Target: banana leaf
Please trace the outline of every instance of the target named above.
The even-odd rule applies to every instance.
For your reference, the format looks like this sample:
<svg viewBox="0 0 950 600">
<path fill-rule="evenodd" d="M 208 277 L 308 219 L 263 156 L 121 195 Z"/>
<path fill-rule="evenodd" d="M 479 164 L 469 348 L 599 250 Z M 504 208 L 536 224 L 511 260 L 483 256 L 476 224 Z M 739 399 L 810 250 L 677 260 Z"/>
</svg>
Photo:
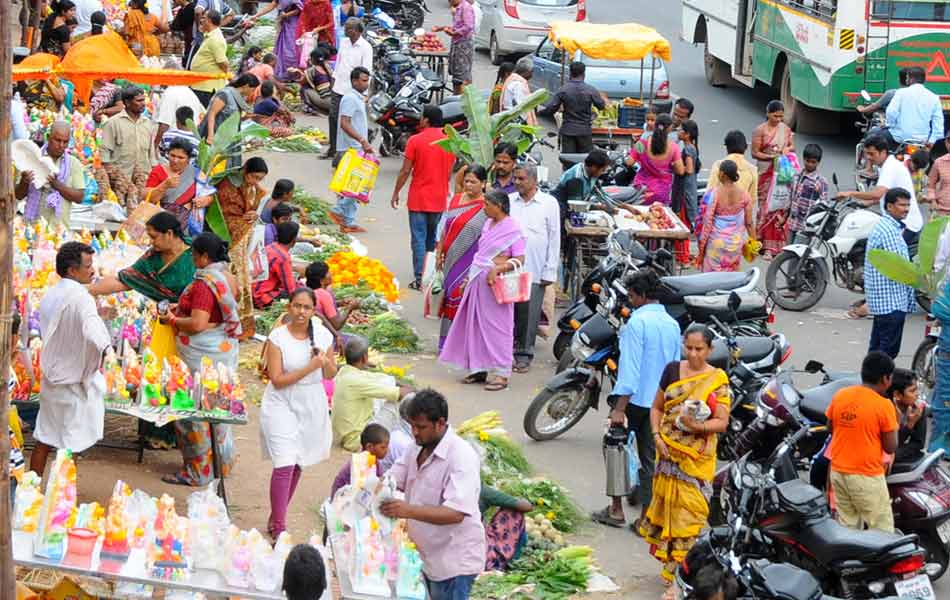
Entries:
<svg viewBox="0 0 950 600">
<path fill-rule="evenodd" d="M 223 240 L 230 243 L 231 237 L 218 200 L 216 195 L 206 210 L 205 218 L 205 222 L 209 229 L 217 235 Z"/>
<path fill-rule="evenodd" d="M 481 94 L 470 84 L 463 91 L 461 102 L 463 111 L 468 118 L 468 133 L 467 137 L 470 148 L 470 154 L 474 162 L 488 168 L 494 160 L 494 140 L 491 116 L 488 111 L 487 103 L 482 99 Z"/>
<path fill-rule="evenodd" d="M 524 101 L 511 109 L 497 113 L 491 116 L 492 126 L 493 131 L 497 132 L 502 130 L 504 126 L 514 121 L 523 115 L 523 114 L 536 108 L 548 100 L 550 93 L 547 89 L 542 88 L 529 95 Z M 487 112 L 487 105 L 485 107 Z"/>
<path fill-rule="evenodd" d="M 886 277 L 897 282 L 917 288 L 921 283 L 917 266 L 901 256 L 892 252 L 880 249 L 872 249 L 868 254 L 868 259 L 874 267 Z"/>
<path fill-rule="evenodd" d="M 445 125 L 443 130 L 446 136 L 445 139 L 434 142 L 436 145 L 460 158 L 467 164 L 472 163 L 471 147 L 467 139 L 463 136 L 451 125 Z"/>
<path fill-rule="evenodd" d="M 919 237 L 917 256 L 917 263 L 922 272 L 929 273 L 934 271 L 934 263 L 940 238 L 948 223 L 950 223 L 950 218 L 946 217 L 931 220 L 925 225 Z"/>
</svg>

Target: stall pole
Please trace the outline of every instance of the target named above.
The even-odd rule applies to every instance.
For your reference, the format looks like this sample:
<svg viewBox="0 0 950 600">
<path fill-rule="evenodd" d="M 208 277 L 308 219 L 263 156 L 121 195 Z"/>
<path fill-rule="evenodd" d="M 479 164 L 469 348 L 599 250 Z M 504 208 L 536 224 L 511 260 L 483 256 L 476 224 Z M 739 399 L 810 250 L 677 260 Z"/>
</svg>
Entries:
<svg viewBox="0 0 950 600">
<path fill-rule="evenodd" d="M 27 46 L 31 52 L 38 46 L 40 31 L 39 27 L 40 23 L 41 12 L 43 5 L 43 0 L 34 0 L 30 13 L 29 25 L 26 36 Z"/>
<path fill-rule="evenodd" d="M 0 216 L 3 224 L 0 228 L 0 273 L 7 274 L 0 279 L 0 382 L 8 381 L 11 355 L 12 294 L 13 246 L 13 223 L 15 202 L 13 196 L 13 176 L 11 155 L 12 121 L 7 117 L 0 125 Z M 0 598 L 7 599 L 15 598 L 15 570 L 12 554 L 12 534 L 9 469 L 10 437 L 8 433 L 0 433 Z M 12 24 L 19 16 L 13 14 L 12 2 L 0 2 L 0 115 L 10 115 L 11 104 L 12 66 Z M 6 421 L 9 409 L 9 390 L 7 385 L 0 385 L 0 419 Z"/>
</svg>

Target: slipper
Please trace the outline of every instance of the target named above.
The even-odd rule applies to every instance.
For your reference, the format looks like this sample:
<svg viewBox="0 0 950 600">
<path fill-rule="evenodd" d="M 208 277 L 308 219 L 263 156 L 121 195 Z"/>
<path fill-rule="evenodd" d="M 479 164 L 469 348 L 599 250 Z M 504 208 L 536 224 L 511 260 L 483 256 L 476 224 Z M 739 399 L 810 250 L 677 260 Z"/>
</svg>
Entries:
<svg viewBox="0 0 950 600">
<path fill-rule="evenodd" d="M 504 390 L 508 388 L 508 384 L 507 380 L 503 379 L 498 379 L 487 383 L 484 387 L 485 391 L 500 391 Z"/>
<path fill-rule="evenodd" d="M 420 279 L 415 279 L 407 285 L 408 288 L 414 290 L 418 291 L 422 289 L 422 284 Z"/>
<path fill-rule="evenodd" d="M 605 508 L 598 511 L 592 512 L 590 515 L 593 521 L 608 526 L 616 528 L 622 528 L 625 524 L 625 519 L 618 519 L 610 514 L 609 508 Z"/>
<path fill-rule="evenodd" d="M 336 213 L 331 210 L 327 212 L 327 214 L 331 221 L 332 221 L 339 226 L 343 226 L 344 222 L 342 217 Z"/>
<path fill-rule="evenodd" d="M 527 373 L 530 369 L 530 363 L 523 361 L 517 361 L 514 366 L 513 369 L 514 372 L 522 374 Z"/>
<path fill-rule="evenodd" d="M 180 485 L 188 487 L 194 487 L 189 480 L 179 473 L 175 472 L 177 473 L 172 474 L 168 474 L 161 477 L 161 480 L 166 483 L 173 485 Z"/>
<path fill-rule="evenodd" d="M 462 383 L 465 384 L 486 383 L 487 379 L 487 372 L 476 372 L 469 375 L 462 379 Z"/>
<path fill-rule="evenodd" d="M 638 537 L 645 537 L 640 533 L 640 529 L 642 517 L 637 519 L 633 522 L 628 525 L 629 529 Z"/>
</svg>

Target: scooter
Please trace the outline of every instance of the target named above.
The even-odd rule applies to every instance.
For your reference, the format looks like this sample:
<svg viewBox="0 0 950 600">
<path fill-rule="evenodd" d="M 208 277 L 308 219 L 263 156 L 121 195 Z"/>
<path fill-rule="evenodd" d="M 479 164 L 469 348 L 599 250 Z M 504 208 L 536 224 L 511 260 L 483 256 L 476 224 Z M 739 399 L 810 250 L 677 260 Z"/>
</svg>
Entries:
<svg viewBox="0 0 950 600">
<path fill-rule="evenodd" d="M 833 519 L 824 493 L 797 478 L 782 481 L 778 474 L 781 470 L 794 469 L 790 457 L 798 442 L 809 435 L 809 427 L 802 427 L 780 444 L 764 465 L 745 456 L 730 465 L 721 498 L 723 514 L 738 515 L 749 530 L 735 552 L 792 564 L 813 574 L 820 582 L 824 592 L 847 598 L 878 598 L 886 593 L 917 598 L 936 599 L 930 579 L 940 566 L 926 562 L 927 550 L 918 543 L 918 536 L 887 533 L 873 530 L 856 530 L 841 525 Z"/>
<path fill-rule="evenodd" d="M 838 286 L 853 291 L 863 291 L 863 271 L 867 239 L 871 231 L 880 219 L 880 215 L 855 201 L 840 202 L 831 199 L 814 205 L 806 219 L 805 227 L 795 242 L 786 246 L 771 262 L 766 273 L 766 289 L 775 303 L 786 310 L 803 311 L 815 305 L 822 297 L 832 276 Z M 832 178 L 836 187 L 838 182 L 836 173 Z"/>
</svg>

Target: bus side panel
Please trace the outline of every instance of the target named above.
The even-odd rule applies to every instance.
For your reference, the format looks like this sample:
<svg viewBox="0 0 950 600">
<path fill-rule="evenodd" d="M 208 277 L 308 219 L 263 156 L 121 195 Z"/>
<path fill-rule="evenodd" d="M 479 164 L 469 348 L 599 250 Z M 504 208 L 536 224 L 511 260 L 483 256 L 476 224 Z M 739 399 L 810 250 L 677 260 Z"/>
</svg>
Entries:
<svg viewBox="0 0 950 600">
<path fill-rule="evenodd" d="M 705 20 L 706 40 L 711 54 L 733 67 L 736 47 L 736 35 L 735 24 L 737 17 L 736 0 L 689 0 L 683 3 L 682 16 L 682 28 L 681 35 L 684 40 L 690 43 L 703 43 L 700 28 L 701 21 Z"/>
</svg>

